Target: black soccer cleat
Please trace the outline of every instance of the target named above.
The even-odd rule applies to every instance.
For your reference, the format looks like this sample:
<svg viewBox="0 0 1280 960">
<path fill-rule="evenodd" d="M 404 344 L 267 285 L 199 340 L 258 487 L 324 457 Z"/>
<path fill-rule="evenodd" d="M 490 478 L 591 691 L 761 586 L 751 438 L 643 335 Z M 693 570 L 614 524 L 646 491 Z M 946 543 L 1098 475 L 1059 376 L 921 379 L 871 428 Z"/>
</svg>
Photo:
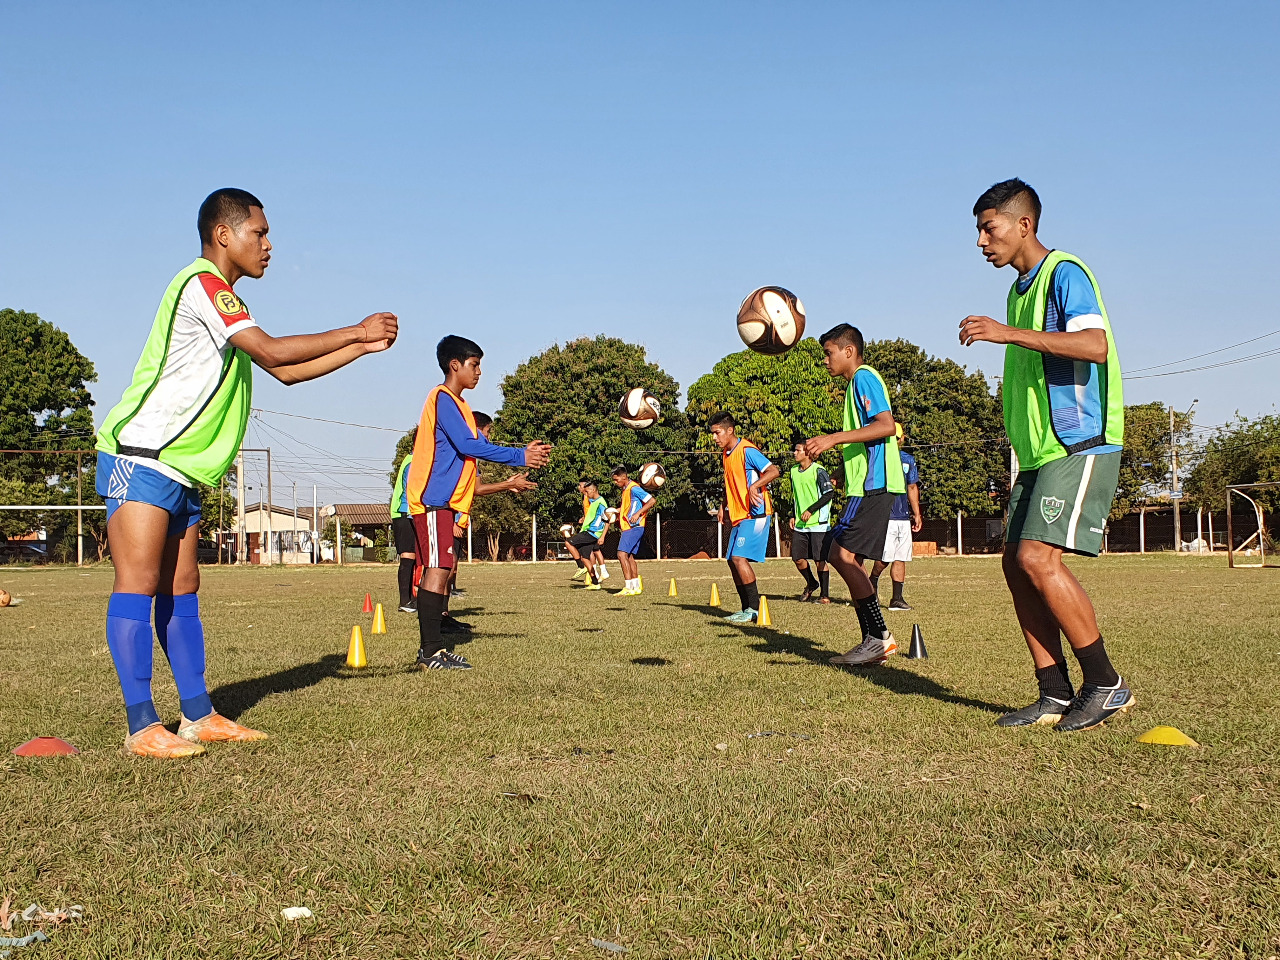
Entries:
<svg viewBox="0 0 1280 960">
<path fill-rule="evenodd" d="M 1114 715 L 1126 712 L 1137 702 L 1122 677 L 1114 687 L 1106 688 L 1091 684 L 1084 684 L 1071 703 L 1067 712 L 1057 725 L 1057 729 L 1062 732 L 1073 732 L 1092 729 L 1100 726 Z"/>
<path fill-rule="evenodd" d="M 472 669 L 473 667 L 466 658 L 451 651 L 446 649 L 442 649 L 437 652 L 436 656 L 441 657 L 447 661 L 453 669 Z"/>
<path fill-rule="evenodd" d="M 417 613 L 417 608 L 416 599 L 415 599 L 399 606 L 399 612 L 412 613 Z"/>
<path fill-rule="evenodd" d="M 415 668 L 420 671 L 456 669 L 471 669 L 471 665 L 462 658 L 451 654 L 443 649 L 429 656 L 420 649 L 415 662 Z"/>
<path fill-rule="evenodd" d="M 456 619 L 451 616 L 442 616 L 441 621 L 441 633 L 469 633 L 473 630 L 471 625 Z"/>
<path fill-rule="evenodd" d="M 1042 695 L 1037 702 L 1003 715 L 995 721 L 997 726 L 1006 727 L 1015 727 L 1033 725 L 1051 725 L 1059 723 L 1070 707 L 1070 702 Z"/>
<path fill-rule="evenodd" d="M 902 599 L 896 598 L 891 600 L 887 608 L 888 610 L 904 611 L 908 611 L 913 608 Z"/>
<path fill-rule="evenodd" d="M 798 598 L 798 601 L 804 603 L 811 601 L 814 593 L 817 588 L 806 586 L 802 593 Z"/>
</svg>

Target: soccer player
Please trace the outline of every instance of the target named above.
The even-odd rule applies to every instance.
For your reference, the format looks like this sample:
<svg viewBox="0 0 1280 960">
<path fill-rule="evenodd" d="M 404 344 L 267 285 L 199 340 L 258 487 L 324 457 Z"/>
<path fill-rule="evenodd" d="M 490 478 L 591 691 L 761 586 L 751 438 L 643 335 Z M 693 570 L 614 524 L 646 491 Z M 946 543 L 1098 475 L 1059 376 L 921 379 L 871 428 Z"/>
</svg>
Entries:
<svg viewBox="0 0 1280 960">
<path fill-rule="evenodd" d="M 898 494 L 894 500 L 883 554 L 874 562 L 870 578 L 873 588 L 878 591 L 879 579 L 887 565 L 891 567 L 892 597 L 887 609 L 903 611 L 912 610 L 903 597 L 907 563 L 913 559 L 913 533 L 919 532 L 923 523 L 919 500 L 918 467 L 914 456 L 899 450 L 906 489 L 905 494 Z M 896 439 L 900 445 L 904 436 L 902 427 L 899 423 L 896 427 Z"/>
<path fill-rule="evenodd" d="M 613 482 L 622 490 L 619 511 L 619 524 L 621 532 L 618 548 L 618 558 L 625 580 L 624 589 L 618 592 L 617 596 L 634 596 L 642 594 L 643 588 L 636 560 L 636 555 L 643 537 L 647 514 L 655 507 L 656 499 L 639 484 L 631 480 L 625 466 L 619 465 L 612 472 Z"/>
<path fill-rule="evenodd" d="M 879 557 L 883 552 L 894 496 L 905 489 L 895 434 L 895 424 L 885 384 L 879 373 L 863 362 L 864 338 L 858 329 L 843 322 L 818 338 L 824 350 L 824 364 L 833 375 L 848 379 L 841 432 L 809 439 L 804 446 L 809 457 L 815 460 L 832 447 L 841 445 L 848 501 L 836 525 L 828 532 L 824 546 L 829 561 L 847 584 L 859 619 L 863 641 L 844 654 L 829 659 L 832 664 L 854 666 L 882 664 L 897 651 L 897 644 L 885 624 L 876 593 L 862 565 L 868 557 Z"/>
<path fill-rule="evenodd" d="M 359 357 L 388 349 L 397 337 L 398 319 L 391 313 L 375 313 L 357 324 L 318 334 L 272 337 L 261 329 L 233 288 L 242 278 L 262 278 L 273 250 L 261 201 L 244 190 L 225 188 L 208 195 L 198 211 L 201 256 L 178 273 L 165 292 L 129 388 L 107 416 L 98 434 L 97 492 L 105 498 L 115 579 L 107 610 L 106 639 L 121 684 L 129 730 L 124 749 L 133 754 L 166 759 L 202 754 L 208 742 L 262 740 L 267 736 L 227 719 L 215 711 L 205 683 L 205 640 L 198 602 L 197 536 L 201 510 L 196 484 L 219 485 L 240 447 L 249 417 L 253 362 L 287 385 L 310 380 L 339 369 Z M 156 634 L 172 669 L 182 704 L 177 736 L 162 725 L 151 696 L 153 604 Z"/>
<path fill-rule="evenodd" d="M 1003 568 L 1019 623 L 1033 659 L 1040 699 L 995 721 L 1001 726 L 1055 724 L 1064 733 L 1093 728 L 1133 706 L 1136 699 L 1108 657 L 1090 599 L 1063 560 L 1063 553 L 1098 556 L 1118 481 L 1124 424 L 1121 372 L 1107 314 L 1094 276 L 1078 257 L 1044 247 L 1037 235 L 1042 206 L 1035 190 L 1017 177 L 991 186 L 974 204 L 979 248 L 994 267 L 1012 266 L 1018 273 L 1007 297 L 1007 323 L 972 314 L 960 323 L 960 341 L 967 346 L 977 342 L 1006 343 L 1003 394 L 1005 427 L 1020 466 L 1010 499 Z M 1083 672 L 1080 690 L 1073 693 L 1061 642 L 1064 633 Z"/>
<path fill-rule="evenodd" d="M 397 576 L 399 595 L 399 611 L 409 613 L 416 613 L 416 600 L 414 594 L 416 551 L 415 537 L 412 519 L 409 514 L 407 493 L 405 488 L 413 457 L 412 451 L 404 457 L 397 469 L 390 505 L 393 540 L 399 559 L 399 566 Z"/>
<path fill-rule="evenodd" d="M 829 572 L 822 546 L 830 524 L 831 501 L 834 495 L 834 488 L 826 468 L 809 458 L 803 443 L 797 443 L 794 449 L 796 464 L 790 471 L 795 515 L 789 523 L 793 532 L 791 543 L 791 558 L 807 584 L 799 598 L 800 602 L 810 602 L 815 590 L 820 589 L 820 603 L 829 604 Z M 816 579 L 809 569 L 810 559 L 816 564 L 818 575 Z"/>
<path fill-rule="evenodd" d="M 454 653 L 452 642 L 441 641 L 441 623 L 447 600 L 450 574 L 456 562 L 454 528 L 456 514 L 468 515 L 477 487 L 477 459 L 533 468 L 546 464 L 551 445 L 535 440 L 523 449 L 496 445 L 482 438 L 463 392 L 475 388 L 480 379 L 483 351 L 473 340 L 451 334 L 437 343 L 437 361 L 445 377 L 444 383 L 431 390 L 424 404 L 414 447 L 414 460 L 407 482 L 410 513 L 415 526 L 417 556 L 424 569 L 418 595 L 420 647 L 415 664 L 419 670 L 471 669 L 466 659 Z"/>
<path fill-rule="evenodd" d="M 773 512 L 772 501 L 767 489 L 769 484 L 780 476 L 780 471 L 753 443 L 736 435 L 736 419 L 725 410 L 710 417 L 709 428 L 715 442 L 721 450 L 725 481 L 725 503 L 719 508 L 718 519 L 722 524 L 727 516 L 731 524 L 727 560 L 741 603 L 741 610 L 724 618 L 729 622 L 743 624 L 757 622 L 760 596 L 751 563 L 765 560 Z"/>
<path fill-rule="evenodd" d="M 598 485 L 593 480 L 583 479 L 578 486 L 584 497 L 584 512 L 579 531 L 565 543 L 570 555 L 586 570 L 587 580 L 586 590 L 600 590 L 603 579 L 608 577 L 600 547 L 610 526 L 606 515 L 607 503 L 599 493 Z"/>
</svg>

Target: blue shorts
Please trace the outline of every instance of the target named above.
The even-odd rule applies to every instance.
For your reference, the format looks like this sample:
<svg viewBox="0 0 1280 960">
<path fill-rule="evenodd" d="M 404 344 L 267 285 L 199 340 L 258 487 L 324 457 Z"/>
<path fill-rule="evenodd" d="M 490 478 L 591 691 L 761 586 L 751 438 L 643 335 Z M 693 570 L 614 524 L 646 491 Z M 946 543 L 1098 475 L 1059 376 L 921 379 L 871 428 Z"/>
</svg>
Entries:
<svg viewBox="0 0 1280 960">
<path fill-rule="evenodd" d="M 638 553 L 639 547 L 643 539 L 644 531 L 644 527 L 633 527 L 622 532 L 619 541 L 617 549 L 619 553 L 625 553 L 634 556 Z"/>
<path fill-rule="evenodd" d="M 753 562 L 763 562 L 766 556 L 772 520 L 771 516 L 744 519 L 731 528 L 727 558 L 741 557 Z"/>
<path fill-rule="evenodd" d="M 187 487 L 151 468 L 104 452 L 98 452 L 95 491 L 106 500 L 108 522 L 118 508 L 126 501 L 142 502 L 164 509 L 170 517 L 167 533 L 169 537 L 180 536 L 201 519 L 201 506 L 198 490 Z"/>
</svg>

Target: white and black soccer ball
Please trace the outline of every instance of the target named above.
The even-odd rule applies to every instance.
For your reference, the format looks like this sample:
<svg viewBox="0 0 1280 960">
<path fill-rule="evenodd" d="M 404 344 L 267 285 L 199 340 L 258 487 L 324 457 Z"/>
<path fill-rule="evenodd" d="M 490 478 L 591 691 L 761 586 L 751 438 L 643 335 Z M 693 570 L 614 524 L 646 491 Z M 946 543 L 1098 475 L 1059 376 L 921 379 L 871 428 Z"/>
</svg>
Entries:
<svg viewBox="0 0 1280 960">
<path fill-rule="evenodd" d="M 646 429 L 656 423 L 660 417 L 660 403 L 654 395 L 644 388 L 638 386 L 628 391 L 622 398 L 619 404 L 619 415 L 625 425 L 633 429 Z"/>
<path fill-rule="evenodd" d="M 570 524 L 566 523 L 560 526 L 559 531 L 560 534 L 563 538 L 568 539 L 573 535 L 575 528 Z"/>
<path fill-rule="evenodd" d="M 656 491 L 662 487 L 666 480 L 666 474 L 664 469 L 659 463 L 646 463 L 639 472 L 639 483 L 645 488 L 651 491 Z"/>
<path fill-rule="evenodd" d="M 737 327 L 740 338 L 751 350 L 768 355 L 784 354 L 803 338 L 806 317 L 803 304 L 793 293 L 779 286 L 765 286 L 754 291 L 744 299 L 737 315 Z"/>
<path fill-rule="evenodd" d="M 618 519 L 620 512 L 618 508 L 614 507 L 608 507 L 604 512 L 605 519 L 609 523 L 615 523 Z"/>
</svg>

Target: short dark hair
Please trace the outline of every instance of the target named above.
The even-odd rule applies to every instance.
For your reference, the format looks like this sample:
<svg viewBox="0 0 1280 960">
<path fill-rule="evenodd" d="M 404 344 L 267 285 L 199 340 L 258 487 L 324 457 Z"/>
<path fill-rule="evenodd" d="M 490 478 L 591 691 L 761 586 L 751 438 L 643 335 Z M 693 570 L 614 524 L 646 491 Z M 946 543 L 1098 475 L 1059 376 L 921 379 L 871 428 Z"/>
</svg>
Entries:
<svg viewBox="0 0 1280 960">
<path fill-rule="evenodd" d="M 475 411 L 473 417 L 476 424 L 477 430 L 481 430 L 489 426 L 493 423 L 493 418 L 486 413 Z"/>
<path fill-rule="evenodd" d="M 579 482 L 586 486 L 598 486 L 597 482 L 593 479 L 589 478 L 584 478 Z"/>
<path fill-rule="evenodd" d="M 1038 229 L 1042 208 L 1041 202 L 1035 190 L 1029 184 L 1016 177 L 992 185 L 976 201 L 972 211 L 974 216 L 980 215 L 984 210 L 993 209 L 1004 211 L 1019 202 L 1020 198 L 1024 198 L 1031 211 L 1034 229 Z"/>
<path fill-rule="evenodd" d="M 449 374 L 451 360 L 457 360 L 462 363 L 473 357 L 482 358 L 484 354 L 478 344 L 467 338 L 455 335 L 447 335 L 439 341 L 436 349 L 437 361 L 443 373 Z"/>
<path fill-rule="evenodd" d="M 251 207 L 263 208 L 262 202 L 252 194 L 244 190 L 236 188 L 221 188 L 213 192 L 204 200 L 199 209 L 197 221 L 198 232 L 202 243 L 207 244 L 212 243 L 213 230 L 219 223 L 226 224 L 234 230 L 251 216 Z"/>
<path fill-rule="evenodd" d="M 819 337 L 819 342 L 823 347 L 829 342 L 834 342 L 839 346 L 853 345 L 861 358 L 864 354 L 865 342 L 861 330 L 847 323 L 842 323 L 827 331 Z"/>
<path fill-rule="evenodd" d="M 615 477 L 628 474 L 628 471 L 625 465 L 616 465 L 611 472 L 611 475 Z"/>
<path fill-rule="evenodd" d="M 708 422 L 708 428 L 721 424 L 727 424 L 728 426 L 736 428 L 736 420 L 732 414 L 727 411 L 720 411 L 711 416 Z"/>
</svg>

